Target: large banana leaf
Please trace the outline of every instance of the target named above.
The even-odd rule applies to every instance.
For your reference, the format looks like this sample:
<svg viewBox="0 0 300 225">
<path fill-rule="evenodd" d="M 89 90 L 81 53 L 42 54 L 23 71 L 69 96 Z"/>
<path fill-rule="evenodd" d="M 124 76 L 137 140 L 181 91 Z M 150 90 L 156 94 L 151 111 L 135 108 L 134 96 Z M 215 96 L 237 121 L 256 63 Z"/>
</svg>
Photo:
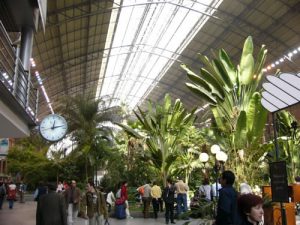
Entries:
<svg viewBox="0 0 300 225">
<path fill-rule="evenodd" d="M 190 83 L 186 83 L 186 85 L 188 88 L 202 99 L 203 99 L 208 102 L 212 105 L 216 105 L 217 104 L 217 100 L 216 99 L 212 94 L 208 92 L 204 89 L 202 87 L 198 86 L 195 85 Z"/>
<path fill-rule="evenodd" d="M 248 138 L 250 142 L 254 139 L 252 138 L 258 138 L 262 136 L 267 119 L 268 112 L 267 111 L 261 104 L 261 97 L 260 93 L 256 92 L 255 92 L 252 97 L 249 104 L 247 116 L 248 132 Z"/>
<path fill-rule="evenodd" d="M 253 50 L 253 45 L 252 38 L 249 36 L 246 40 L 244 44 L 243 50 L 240 63 L 240 80 L 242 84 L 247 85 L 251 82 L 253 78 L 254 66 Z"/>
<path fill-rule="evenodd" d="M 225 69 L 226 70 L 229 77 L 233 86 L 235 86 L 237 81 L 237 74 L 236 70 L 229 57 L 223 48 L 219 52 L 219 58 Z"/>
</svg>

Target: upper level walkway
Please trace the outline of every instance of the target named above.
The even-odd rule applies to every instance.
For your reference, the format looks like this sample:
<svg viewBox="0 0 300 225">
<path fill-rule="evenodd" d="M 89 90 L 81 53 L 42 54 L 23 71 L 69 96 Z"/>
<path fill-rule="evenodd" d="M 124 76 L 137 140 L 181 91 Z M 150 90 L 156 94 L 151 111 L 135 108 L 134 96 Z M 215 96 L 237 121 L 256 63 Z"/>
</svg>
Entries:
<svg viewBox="0 0 300 225">
<path fill-rule="evenodd" d="M 0 210 L 0 225 L 35 225 L 36 202 L 28 201 L 23 204 L 15 201 L 14 208 L 11 210 L 8 209 L 8 202 L 4 202 L 2 210 Z M 142 218 L 138 218 L 119 220 L 113 218 L 109 218 L 110 225 L 148 225 L 165 224 L 164 213 L 161 213 L 158 219 L 149 218 L 147 219 Z M 79 217 L 74 225 L 88 225 L 88 220 L 83 219 Z M 187 224 L 187 220 L 178 220 L 175 224 L 180 225 Z M 199 222 L 194 221 L 190 221 L 189 225 L 198 225 Z"/>
</svg>

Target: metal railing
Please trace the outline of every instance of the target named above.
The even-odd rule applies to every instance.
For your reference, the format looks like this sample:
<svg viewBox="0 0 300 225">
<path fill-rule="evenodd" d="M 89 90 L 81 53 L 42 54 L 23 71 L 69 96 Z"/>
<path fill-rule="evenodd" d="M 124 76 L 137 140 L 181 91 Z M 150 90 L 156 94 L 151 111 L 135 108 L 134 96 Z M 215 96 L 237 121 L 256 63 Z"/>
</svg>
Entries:
<svg viewBox="0 0 300 225">
<path fill-rule="evenodd" d="M 19 104 L 35 122 L 37 116 L 38 102 L 38 90 L 31 81 L 31 76 L 30 71 L 25 71 L 21 61 L 18 57 L 18 49 L 13 47 L 12 43 L 1 21 L 0 22 L 0 81 L 7 90 L 12 94 Z"/>
</svg>

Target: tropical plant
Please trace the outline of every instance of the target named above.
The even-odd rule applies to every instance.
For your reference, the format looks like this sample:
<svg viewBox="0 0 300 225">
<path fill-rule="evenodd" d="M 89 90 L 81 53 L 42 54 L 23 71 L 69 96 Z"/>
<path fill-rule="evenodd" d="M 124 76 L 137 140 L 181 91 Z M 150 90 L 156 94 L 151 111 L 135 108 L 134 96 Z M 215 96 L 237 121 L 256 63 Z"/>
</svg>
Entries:
<svg viewBox="0 0 300 225">
<path fill-rule="evenodd" d="M 11 149 L 9 150 L 7 159 L 8 161 L 8 172 L 14 177 L 18 176 L 32 188 L 36 185 L 39 181 L 52 179 L 55 180 L 56 174 L 51 162 L 46 156 L 48 146 L 38 135 L 34 135 L 30 137 L 32 138 L 19 139 Z M 38 147 L 34 146 L 38 144 Z"/>
<path fill-rule="evenodd" d="M 167 94 L 164 99 L 163 105 L 155 104 L 149 101 L 148 104 L 148 110 L 144 111 L 138 108 L 138 112 L 134 112 L 136 116 L 141 124 L 141 132 L 137 132 L 128 126 L 118 123 L 118 125 L 124 128 L 124 130 L 134 137 L 144 139 L 149 153 L 148 157 L 154 167 L 158 169 L 165 186 L 167 177 L 169 176 L 170 169 L 173 163 L 181 152 L 181 147 L 179 144 L 180 137 L 186 132 L 187 128 L 194 122 L 196 108 L 189 112 L 184 108 L 182 103 L 178 98 L 173 105 L 172 102 L 171 97 Z"/>
<path fill-rule="evenodd" d="M 278 140 L 280 153 L 280 158 L 286 161 L 287 165 L 288 179 L 290 183 L 293 183 L 296 176 L 299 176 L 300 172 L 300 154 L 299 150 L 300 146 L 300 130 L 296 119 L 290 113 L 286 111 L 282 111 L 277 114 L 278 122 Z"/>
<path fill-rule="evenodd" d="M 218 54 L 215 59 L 209 60 L 206 56 L 199 54 L 200 60 L 204 67 L 200 69 L 199 75 L 193 71 L 186 65 L 182 64 L 181 67 L 186 71 L 191 83 L 186 83 L 187 87 L 201 98 L 209 103 L 211 109 L 213 114 L 212 127 L 215 137 L 214 142 L 220 144 L 223 150 L 228 151 L 230 167 L 237 172 L 241 179 L 247 179 L 241 170 L 238 151 L 243 149 L 245 157 L 252 160 L 256 160 L 264 153 L 259 151 L 252 154 L 253 149 L 260 149 L 261 138 L 263 134 L 265 124 L 267 117 L 267 112 L 262 106 L 260 102 L 261 96 L 257 90 L 263 74 L 263 67 L 266 57 L 267 50 L 262 45 L 255 63 L 253 53 L 253 45 L 252 38 L 248 37 L 245 42 L 239 66 L 234 66 L 228 55 L 224 49 L 219 50 Z"/>
<path fill-rule="evenodd" d="M 85 159 L 86 165 L 85 169 L 86 171 L 86 179 L 91 176 L 94 168 L 97 170 L 98 164 L 104 163 L 102 159 L 106 153 L 105 150 L 109 148 L 113 140 L 113 135 L 111 127 L 109 125 L 115 121 L 120 121 L 122 114 L 119 107 L 107 107 L 107 102 L 102 99 L 89 98 L 88 96 L 80 95 L 81 96 L 70 97 L 66 98 L 62 112 L 64 113 L 69 125 L 69 131 L 77 145 L 76 151 L 79 151 Z"/>
</svg>

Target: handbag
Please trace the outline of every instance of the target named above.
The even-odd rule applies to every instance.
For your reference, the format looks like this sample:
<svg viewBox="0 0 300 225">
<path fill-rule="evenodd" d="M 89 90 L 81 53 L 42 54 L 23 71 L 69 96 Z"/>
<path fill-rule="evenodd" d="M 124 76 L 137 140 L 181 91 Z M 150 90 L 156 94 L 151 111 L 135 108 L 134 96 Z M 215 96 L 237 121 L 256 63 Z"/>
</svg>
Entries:
<svg viewBox="0 0 300 225">
<path fill-rule="evenodd" d="M 105 219 L 104 225 L 110 225 L 109 221 L 107 220 L 109 219 Z"/>
</svg>

